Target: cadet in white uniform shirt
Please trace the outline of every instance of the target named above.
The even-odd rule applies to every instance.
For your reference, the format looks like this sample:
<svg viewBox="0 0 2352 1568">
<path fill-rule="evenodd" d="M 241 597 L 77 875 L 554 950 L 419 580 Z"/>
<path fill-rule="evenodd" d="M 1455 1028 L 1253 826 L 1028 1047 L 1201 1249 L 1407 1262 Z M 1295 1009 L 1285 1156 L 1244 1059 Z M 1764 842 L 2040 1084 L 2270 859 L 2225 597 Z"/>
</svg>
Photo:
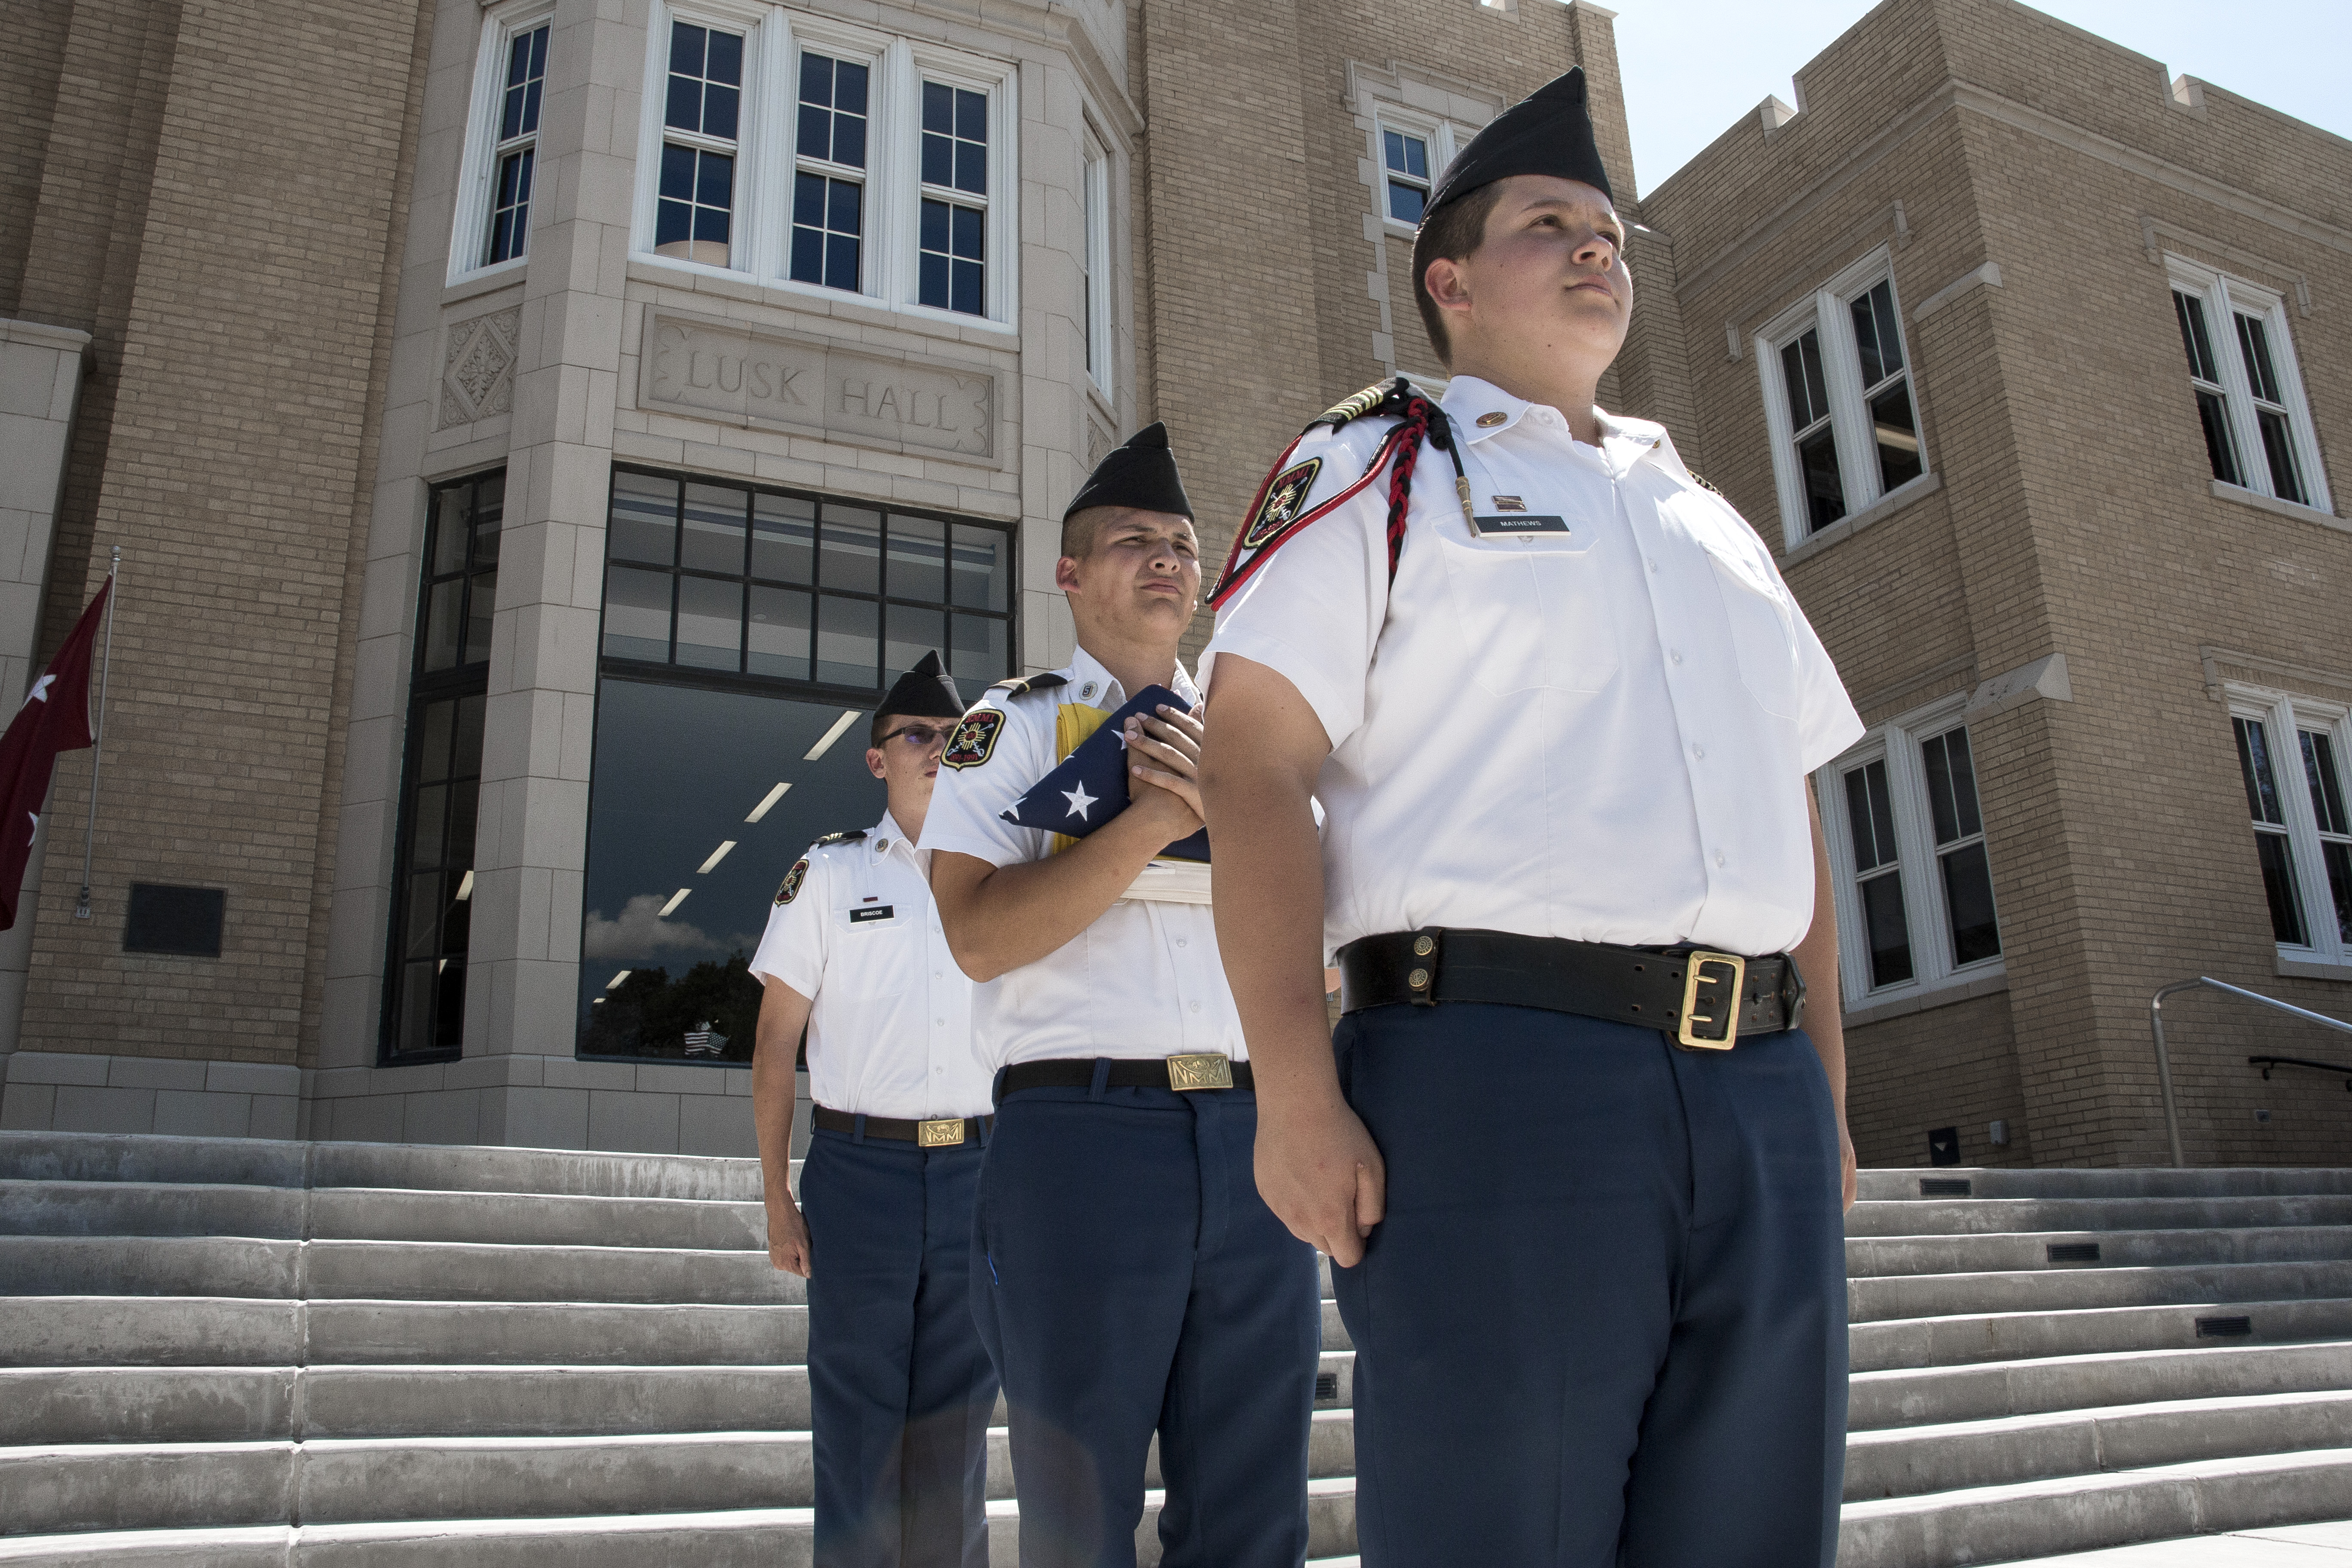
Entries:
<svg viewBox="0 0 2352 1568">
<path fill-rule="evenodd" d="M 1577 71 L 1497 118 L 1440 179 L 1416 245 L 1415 278 L 1433 342 L 1454 374 L 1441 407 L 1398 382 L 1332 409 L 1275 467 L 1217 590 L 1202 794 L 1218 831 L 1218 926 L 1262 1095 L 1258 1184 L 1292 1230 L 1328 1251 L 1353 1347 L 1359 1540 L 1366 1568 L 1479 1563 L 1522 1568 L 1828 1568 L 1838 1542 L 1846 1374 L 1841 1184 L 1852 1201 L 1829 884 L 1805 778 L 1863 732 L 1833 667 L 1752 529 L 1685 468 L 1661 427 L 1595 409 L 1594 386 L 1622 342 L 1633 290 Z M 1327 1036 L 1318 970 L 1337 952 L 1346 1017 Z M 1823 989 L 1802 1033 L 1801 963 Z M 1318 850 L 1309 793 L 1328 814 Z"/>
<path fill-rule="evenodd" d="M 929 889 L 927 858 L 917 849 L 943 747 L 963 704 L 930 652 L 889 693 L 871 721 L 867 766 L 885 783 L 889 808 L 875 826 L 823 838 L 785 875 L 751 970 L 764 984 L 752 1081 L 772 1262 L 807 1279 L 817 1568 L 985 1568 L 986 1434 L 998 1384 L 970 1313 L 970 1226 L 988 1119 L 989 1078 L 971 1054 L 969 982 L 951 959 Z M 794 1055 L 805 1024 L 813 1111 L 799 1207 L 788 1185 Z"/>
<path fill-rule="evenodd" d="M 1200 589 L 1192 510 L 1158 425 L 1108 457 L 1066 512 L 1056 577 L 1072 607 L 1079 650 L 1066 668 L 993 689 L 968 712 L 951 742 L 923 841 L 950 941 L 976 980 L 975 1026 L 982 1059 L 996 1070 L 998 1121 L 987 1154 L 975 1239 L 972 1306 L 1003 1380 L 1026 1568 L 1133 1568 L 1150 1447 L 1156 1431 L 1166 1500 L 1159 1522 L 1164 1568 L 1297 1568 L 1307 1552 L 1307 1462 L 1320 1324 L 1315 1259 L 1261 1202 L 1250 1172 L 1256 1116 L 1249 1070 L 1206 903 L 1168 900 L 1154 859 L 1196 833 L 1197 693 L 1175 658 Z M 1054 835 L 1003 818 L 1118 709 L 1156 684 L 1175 693 L 1158 719 L 1126 721 L 1132 805 L 1057 850 Z M 1092 814 L 1100 794 L 1080 780 L 1070 806 Z"/>
</svg>

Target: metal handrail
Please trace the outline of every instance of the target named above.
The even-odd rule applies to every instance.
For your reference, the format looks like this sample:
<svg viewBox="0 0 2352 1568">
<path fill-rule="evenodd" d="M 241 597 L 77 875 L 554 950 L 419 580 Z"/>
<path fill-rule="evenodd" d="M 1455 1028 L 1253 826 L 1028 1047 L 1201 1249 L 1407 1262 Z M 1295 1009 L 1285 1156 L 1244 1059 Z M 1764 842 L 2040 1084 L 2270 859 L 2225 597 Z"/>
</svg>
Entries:
<svg viewBox="0 0 2352 1568">
<path fill-rule="evenodd" d="M 2185 1168 L 2161 1013 L 2165 997 L 2200 986 L 2212 989 L 2345 1033 L 2352 1034 L 2352 1024 L 2279 1001 L 2257 993 L 2202 976 L 2161 987 L 2152 995 L 2150 1005 L 2151 1032 L 2173 1167 Z"/>
<path fill-rule="evenodd" d="M 2269 1082 L 2273 1067 L 2292 1067 L 2310 1069 L 2345 1078 L 2347 1091 L 2352 1091 L 2352 1066 L 2310 1059 L 2270 1055 L 2257 1055 L 2247 1058 L 2249 1064 L 2261 1067 L 2263 1079 Z"/>
</svg>

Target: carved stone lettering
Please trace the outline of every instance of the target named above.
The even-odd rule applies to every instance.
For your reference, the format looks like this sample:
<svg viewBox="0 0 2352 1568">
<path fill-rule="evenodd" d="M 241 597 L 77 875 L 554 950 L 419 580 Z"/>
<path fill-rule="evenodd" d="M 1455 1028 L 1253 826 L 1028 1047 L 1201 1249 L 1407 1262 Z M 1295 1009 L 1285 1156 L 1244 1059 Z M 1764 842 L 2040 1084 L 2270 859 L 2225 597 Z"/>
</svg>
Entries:
<svg viewBox="0 0 2352 1568">
<path fill-rule="evenodd" d="M 996 463 L 994 374 L 877 354 L 816 341 L 648 310 L 642 367 L 641 405 L 749 426 L 822 434 L 865 445 Z"/>
</svg>

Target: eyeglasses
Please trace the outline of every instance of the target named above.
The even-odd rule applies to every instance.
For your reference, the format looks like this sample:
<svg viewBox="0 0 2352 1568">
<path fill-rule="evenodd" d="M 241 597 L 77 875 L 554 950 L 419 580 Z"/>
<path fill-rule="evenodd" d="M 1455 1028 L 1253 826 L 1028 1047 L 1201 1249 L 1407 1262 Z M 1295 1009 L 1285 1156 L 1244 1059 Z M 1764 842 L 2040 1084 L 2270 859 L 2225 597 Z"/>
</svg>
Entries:
<svg viewBox="0 0 2352 1568">
<path fill-rule="evenodd" d="M 936 728 L 927 725 L 910 725 L 885 735 L 883 739 L 885 743 L 892 740 L 904 739 L 919 749 L 927 748 L 935 743 L 944 744 L 952 731 L 952 727 Z"/>
</svg>

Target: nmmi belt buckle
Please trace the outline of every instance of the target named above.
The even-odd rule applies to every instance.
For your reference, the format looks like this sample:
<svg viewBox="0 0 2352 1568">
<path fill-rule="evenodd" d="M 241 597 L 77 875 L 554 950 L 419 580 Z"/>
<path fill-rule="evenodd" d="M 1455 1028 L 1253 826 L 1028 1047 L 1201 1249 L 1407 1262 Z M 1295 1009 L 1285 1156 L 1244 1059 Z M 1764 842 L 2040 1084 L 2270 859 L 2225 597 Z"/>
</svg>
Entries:
<svg viewBox="0 0 2352 1568">
<path fill-rule="evenodd" d="M 1738 1006 L 1744 989 L 1746 960 L 1740 956 L 1696 949 L 1685 955 L 1686 970 L 1676 1040 L 1684 1048 L 1729 1050 L 1736 1043 L 1738 1031 Z M 1699 1014 L 1701 985 L 1720 987 L 1707 1004 L 1715 1012 Z M 1710 1034 L 1701 1035 L 1696 1032 L 1698 1026 L 1710 1026 Z"/>
<path fill-rule="evenodd" d="M 962 1118 L 924 1120 L 918 1124 L 919 1146 L 924 1148 L 961 1146 L 965 1141 L 965 1123 Z"/>
<path fill-rule="evenodd" d="M 1178 1091 L 1232 1089 L 1234 1085 L 1231 1058 L 1222 1054 L 1210 1053 L 1169 1056 L 1166 1060 L 1170 1089 Z"/>
</svg>

